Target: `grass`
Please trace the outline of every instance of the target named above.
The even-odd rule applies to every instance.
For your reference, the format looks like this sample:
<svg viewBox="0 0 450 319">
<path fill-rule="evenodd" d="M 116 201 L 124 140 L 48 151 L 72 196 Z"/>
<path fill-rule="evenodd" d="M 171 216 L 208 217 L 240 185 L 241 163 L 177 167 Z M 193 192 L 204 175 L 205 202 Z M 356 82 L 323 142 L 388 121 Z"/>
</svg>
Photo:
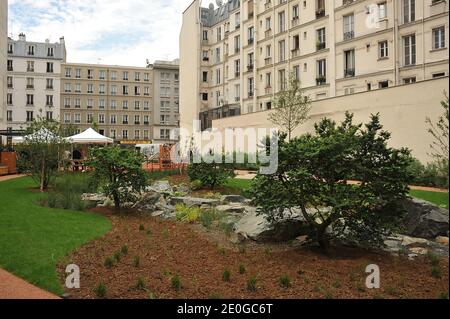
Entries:
<svg viewBox="0 0 450 319">
<path fill-rule="evenodd" d="M 410 192 L 411 196 L 430 202 L 435 204 L 440 207 L 444 208 L 448 210 L 449 208 L 449 193 L 436 192 L 419 190 L 411 190 Z"/>
<path fill-rule="evenodd" d="M 232 179 L 228 179 L 225 185 L 225 186 L 231 194 L 239 194 L 245 197 L 249 197 L 249 190 L 251 186 L 252 182 L 252 180 L 247 180 L 234 178 Z"/>
<path fill-rule="evenodd" d="M 0 182 L 0 267 L 44 289 L 59 295 L 64 292 L 56 270 L 57 263 L 61 260 L 70 252 L 84 244 L 105 234 L 111 227 L 109 220 L 103 216 L 89 213 L 43 207 L 38 204 L 42 198 L 42 194 L 28 190 L 37 186 L 29 177 Z"/>
</svg>

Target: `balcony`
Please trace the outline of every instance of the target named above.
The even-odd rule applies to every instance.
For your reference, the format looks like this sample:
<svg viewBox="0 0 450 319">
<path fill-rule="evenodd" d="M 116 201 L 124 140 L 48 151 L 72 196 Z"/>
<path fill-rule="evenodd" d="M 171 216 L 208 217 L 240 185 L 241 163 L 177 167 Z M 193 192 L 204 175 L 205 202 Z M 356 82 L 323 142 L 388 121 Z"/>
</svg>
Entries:
<svg viewBox="0 0 450 319">
<path fill-rule="evenodd" d="M 343 35 L 344 41 L 349 40 L 354 38 L 354 31 L 347 31 L 346 33 L 345 31 Z"/>
<path fill-rule="evenodd" d="M 239 53 L 240 51 L 240 47 L 236 47 L 234 51 L 235 53 Z"/>
<path fill-rule="evenodd" d="M 9 89 L 13 89 L 13 85 L 12 84 L 8 84 L 7 87 Z"/>
<path fill-rule="evenodd" d="M 266 59 L 265 57 L 265 64 L 266 66 L 272 64 L 272 58 L 271 57 L 267 57 Z"/>
<path fill-rule="evenodd" d="M 267 29 L 265 32 L 265 36 L 266 38 L 272 36 L 272 30 L 271 29 Z"/>
<path fill-rule="evenodd" d="M 292 58 L 298 57 L 300 55 L 300 51 L 299 48 L 296 48 L 292 50 L 291 53 L 292 54 Z"/>
<path fill-rule="evenodd" d="M 316 46 L 316 50 L 318 51 L 323 50 L 326 48 L 326 43 L 324 42 L 317 42 Z"/>
<path fill-rule="evenodd" d="M 250 98 L 254 96 L 254 92 L 248 92 L 248 97 Z"/>
<path fill-rule="evenodd" d="M 34 68 L 27 68 L 27 72 L 34 72 Z M 11 70 L 7 69 L 9 70 L 7 71 L 12 71 L 12 68 Z M 48 71 L 47 69 L 47 73 L 50 73 Z"/>
<path fill-rule="evenodd" d="M 46 86 L 46 90 L 52 90 L 55 88 L 52 86 Z"/>
<path fill-rule="evenodd" d="M 241 77 L 240 76 L 240 72 L 235 72 L 235 78 Z"/>
<path fill-rule="evenodd" d="M 202 60 L 204 62 L 209 62 L 209 58 L 207 57 L 203 57 Z"/>
<path fill-rule="evenodd" d="M 134 124 L 136 125 L 140 125 L 140 122 L 139 121 L 135 121 Z"/>
<path fill-rule="evenodd" d="M 299 25 L 299 17 L 294 17 L 291 22 L 291 26 L 294 27 L 298 25 Z"/>
<path fill-rule="evenodd" d="M 248 45 L 250 45 L 254 43 L 254 38 L 250 38 L 249 40 L 248 38 Z"/>
<path fill-rule="evenodd" d="M 150 122 L 148 121 L 144 121 L 144 125 L 150 125 Z"/>
<path fill-rule="evenodd" d="M 26 88 L 29 89 L 34 89 L 34 85 L 27 85 Z"/>
<path fill-rule="evenodd" d="M 321 18 L 325 16 L 325 8 L 320 8 L 316 10 L 316 19 L 317 19 Z"/>
<path fill-rule="evenodd" d="M 272 87 L 268 86 L 270 87 L 266 87 L 265 90 L 265 94 L 272 94 Z"/>
<path fill-rule="evenodd" d="M 319 76 L 316 79 L 316 85 L 318 86 L 326 84 L 326 77 L 323 75 Z"/>
<path fill-rule="evenodd" d="M 344 70 L 344 75 L 346 78 L 350 77 L 354 77 L 355 75 L 355 69 L 353 68 L 348 68 Z"/>
<path fill-rule="evenodd" d="M 9 72 L 13 71 L 13 67 L 12 66 L 8 66 L 7 69 L 7 71 L 11 71 Z"/>
<path fill-rule="evenodd" d="M 122 123 L 123 125 L 127 125 L 130 123 L 127 121 L 123 121 Z"/>
<path fill-rule="evenodd" d="M 253 64 L 249 64 L 247 67 L 248 72 L 253 71 L 254 67 L 254 65 Z"/>
</svg>

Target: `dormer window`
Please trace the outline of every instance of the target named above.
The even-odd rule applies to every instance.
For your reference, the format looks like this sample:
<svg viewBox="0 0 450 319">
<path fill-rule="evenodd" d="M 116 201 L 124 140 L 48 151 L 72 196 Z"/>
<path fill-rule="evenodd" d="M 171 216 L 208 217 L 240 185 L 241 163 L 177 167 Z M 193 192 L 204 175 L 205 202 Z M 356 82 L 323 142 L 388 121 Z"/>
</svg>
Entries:
<svg viewBox="0 0 450 319">
<path fill-rule="evenodd" d="M 34 56 L 35 52 L 35 47 L 33 45 L 29 45 L 28 48 L 28 55 L 30 56 Z"/>
<path fill-rule="evenodd" d="M 53 57 L 54 55 L 54 48 L 52 47 L 48 47 L 47 50 L 47 56 L 49 57 Z"/>
</svg>

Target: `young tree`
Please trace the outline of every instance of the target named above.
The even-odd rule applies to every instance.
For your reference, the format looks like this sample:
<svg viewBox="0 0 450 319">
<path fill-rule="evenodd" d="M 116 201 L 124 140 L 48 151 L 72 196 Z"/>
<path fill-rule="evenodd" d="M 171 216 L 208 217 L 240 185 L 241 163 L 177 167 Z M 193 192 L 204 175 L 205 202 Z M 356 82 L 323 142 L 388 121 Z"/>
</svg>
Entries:
<svg viewBox="0 0 450 319">
<path fill-rule="evenodd" d="M 142 167 L 144 160 L 144 156 L 140 153 L 133 150 L 125 149 L 113 145 L 112 147 L 94 148 L 90 150 L 88 165 L 94 169 L 94 177 L 99 181 L 102 186 L 103 192 L 106 196 L 111 196 L 114 200 L 116 212 L 120 212 L 123 203 L 135 200 L 137 194 L 141 192 L 146 185 L 147 176 Z"/>
<path fill-rule="evenodd" d="M 59 123 L 53 120 L 49 120 L 45 117 L 38 116 L 30 125 L 26 130 L 26 135 L 22 144 L 17 147 L 18 155 L 18 165 L 22 171 L 31 175 L 35 181 L 39 183 L 41 192 L 44 192 L 48 187 L 52 178 L 58 170 L 63 159 L 64 150 L 67 148 L 67 142 L 61 136 L 61 128 Z"/>
<path fill-rule="evenodd" d="M 274 124 L 278 126 L 282 132 L 286 133 L 289 141 L 291 140 L 292 134 L 296 128 L 308 120 L 308 115 L 311 108 L 311 101 L 309 96 L 305 96 L 299 82 L 296 78 L 294 74 L 290 74 L 286 89 L 277 93 L 273 102 L 274 106 L 274 111 L 269 116 L 269 120 Z"/>
<path fill-rule="evenodd" d="M 378 115 L 373 115 L 370 122 L 364 126 L 353 124 L 353 116 L 347 113 L 345 121 L 338 125 L 327 118 L 315 125 L 315 134 L 307 134 L 287 142 L 286 136 L 282 136 L 279 143 L 279 169 L 275 174 L 257 176 L 251 191 L 254 202 L 259 206 L 259 213 L 265 215 L 268 220 L 275 224 L 286 217 L 284 213 L 295 208 L 300 210 L 320 246 L 326 249 L 332 237 L 350 239 L 371 246 L 378 246 L 382 244 L 384 236 L 397 229 L 402 216 L 402 208 L 399 204 L 408 194 L 408 183 L 411 177 L 406 169 L 412 160 L 408 149 L 393 149 L 386 146 L 391 134 L 382 130 Z M 358 186 L 350 185 L 347 181 L 356 179 L 362 183 Z"/>
<path fill-rule="evenodd" d="M 429 126 L 428 132 L 433 136 L 434 140 L 430 147 L 433 151 L 432 156 L 439 160 L 447 160 L 448 162 L 449 156 L 449 98 L 445 92 L 444 94 L 446 98 L 440 103 L 444 110 L 444 114 L 440 116 L 436 124 L 434 124 L 430 118 L 427 118 L 426 121 Z"/>
<path fill-rule="evenodd" d="M 222 162 L 210 161 L 206 162 L 202 157 L 200 163 L 193 163 L 188 166 L 188 175 L 191 181 L 200 181 L 202 185 L 213 189 L 218 186 L 224 185 L 228 178 L 234 177 L 234 172 L 233 165 L 225 163 L 225 156 L 223 153 L 221 157 L 222 158 Z"/>
</svg>

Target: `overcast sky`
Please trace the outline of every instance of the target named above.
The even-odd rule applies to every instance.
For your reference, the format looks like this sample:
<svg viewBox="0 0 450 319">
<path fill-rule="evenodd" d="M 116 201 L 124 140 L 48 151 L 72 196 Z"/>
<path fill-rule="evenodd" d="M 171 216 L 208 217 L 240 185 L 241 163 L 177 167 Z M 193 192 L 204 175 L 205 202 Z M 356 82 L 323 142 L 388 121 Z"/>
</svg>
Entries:
<svg viewBox="0 0 450 319">
<path fill-rule="evenodd" d="M 178 44 L 183 12 L 193 0 L 9 0 L 9 35 L 17 39 L 19 32 L 24 32 L 30 41 L 44 42 L 46 38 L 53 42 L 57 42 L 61 36 L 65 36 L 68 55 L 68 62 L 112 64 L 134 66 L 144 66 L 147 58 L 152 61 L 178 58 L 179 54 Z M 213 0 L 203 0 L 203 6 L 207 6 Z"/>
</svg>

